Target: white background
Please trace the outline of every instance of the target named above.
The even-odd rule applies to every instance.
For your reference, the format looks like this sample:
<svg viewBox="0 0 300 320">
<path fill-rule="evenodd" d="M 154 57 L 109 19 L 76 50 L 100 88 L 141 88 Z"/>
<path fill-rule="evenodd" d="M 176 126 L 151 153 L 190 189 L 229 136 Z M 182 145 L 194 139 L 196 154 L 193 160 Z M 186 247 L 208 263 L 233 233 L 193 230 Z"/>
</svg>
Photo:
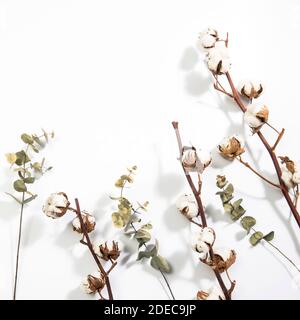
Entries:
<svg viewBox="0 0 300 320">
<path fill-rule="evenodd" d="M 281 1 L 198 1 L 151 0 L 105 1 L 6 1 L 0 0 L 0 103 L 1 107 L 0 236 L 0 299 L 11 299 L 19 207 L 3 192 L 12 190 L 13 177 L 3 155 L 23 148 L 19 137 L 22 132 L 35 133 L 42 127 L 55 130 L 56 138 L 45 151 L 48 162 L 55 168 L 32 187 L 40 196 L 25 210 L 18 292 L 18 299 L 92 299 L 79 289 L 81 279 L 96 268 L 88 252 L 78 242 L 79 238 L 70 228 L 71 214 L 57 221 L 46 218 L 40 210 L 48 194 L 55 191 L 65 191 L 71 199 L 79 197 L 82 207 L 94 213 L 97 219 L 97 232 L 94 237 L 124 240 L 110 222 L 113 204 L 107 196 L 115 192 L 114 181 L 131 163 L 139 166 L 139 172 L 133 188 L 127 192 L 133 200 L 149 200 L 151 205 L 148 218 L 155 226 L 154 234 L 159 240 L 161 253 L 169 259 L 175 271 L 168 277 L 177 299 L 193 299 L 198 290 L 207 288 L 214 280 L 209 269 L 200 264 L 190 248 L 191 226 L 175 211 L 174 202 L 180 193 L 189 191 L 177 159 L 177 147 L 171 121 L 179 120 L 185 141 L 199 144 L 205 149 L 214 150 L 218 142 L 225 136 L 232 133 L 240 133 L 246 138 L 252 151 L 244 156 L 270 178 L 275 178 L 272 165 L 257 136 L 251 137 L 249 130 L 243 127 L 241 114 L 234 105 L 213 90 L 211 78 L 195 45 L 198 32 L 210 25 L 230 33 L 230 44 L 233 63 L 232 72 L 235 81 L 247 77 L 261 79 L 268 87 L 262 100 L 271 109 L 270 122 L 279 128 L 284 127 L 288 129 L 279 149 L 280 154 L 300 160 L 299 143 L 299 60 L 300 4 L 297 0 Z M 237 262 L 229 271 L 237 283 L 233 299 L 300 299 L 300 292 L 294 280 L 300 280 L 294 270 L 273 251 L 260 245 L 252 249 L 238 222 L 234 225 L 223 213 L 219 200 L 215 195 L 215 175 L 224 172 L 235 185 L 237 197 L 243 197 L 248 213 L 257 218 L 258 228 L 265 232 L 274 230 L 276 235 L 274 242 L 299 265 L 300 259 L 299 232 L 285 202 L 279 193 L 267 186 L 238 163 L 230 164 L 216 156 L 212 167 L 205 172 L 203 194 L 209 222 L 217 231 L 217 245 L 233 247 L 237 253 Z M 135 262 L 136 250 L 134 243 L 128 242 L 120 264 L 110 276 L 115 297 L 121 299 L 168 299 L 159 274 L 143 263 Z M 267 128 L 263 128 L 269 138 L 276 138 Z"/>
</svg>

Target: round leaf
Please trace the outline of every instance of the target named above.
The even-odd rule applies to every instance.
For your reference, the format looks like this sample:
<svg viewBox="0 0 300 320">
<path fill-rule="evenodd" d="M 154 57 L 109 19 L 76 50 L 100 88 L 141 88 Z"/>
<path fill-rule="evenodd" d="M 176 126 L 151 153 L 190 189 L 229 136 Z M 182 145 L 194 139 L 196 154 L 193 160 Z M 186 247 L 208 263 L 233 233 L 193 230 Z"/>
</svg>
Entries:
<svg viewBox="0 0 300 320">
<path fill-rule="evenodd" d="M 251 229 L 256 223 L 256 219 L 250 216 L 246 216 L 241 219 L 241 224 L 243 228 L 248 232 L 246 233 L 249 233 Z"/>
<path fill-rule="evenodd" d="M 252 245 L 255 246 L 262 240 L 264 236 L 263 237 L 263 233 L 258 231 L 259 232 L 254 232 L 256 233 L 252 234 L 249 240 Z"/>
<path fill-rule="evenodd" d="M 15 190 L 18 192 L 26 192 L 27 190 L 27 188 L 23 180 L 19 179 L 20 180 L 16 180 L 13 185 Z"/>
<path fill-rule="evenodd" d="M 32 144 L 34 141 L 34 140 L 31 135 L 25 133 L 21 135 L 21 138 L 24 143 L 28 144 Z"/>
<path fill-rule="evenodd" d="M 151 265 L 154 269 L 161 270 L 163 272 L 167 273 L 171 272 L 171 267 L 167 260 L 163 257 L 159 255 L 152 257 L 151 261 Z"/>
<path fill-rule="evenodd" d="M 271 231 L 271 232 L 264 236 L 263 239 L 267 241 L 272 241 L 274 238 L 274 233 L 275 235 L 274 231 Z"/>
</svg>

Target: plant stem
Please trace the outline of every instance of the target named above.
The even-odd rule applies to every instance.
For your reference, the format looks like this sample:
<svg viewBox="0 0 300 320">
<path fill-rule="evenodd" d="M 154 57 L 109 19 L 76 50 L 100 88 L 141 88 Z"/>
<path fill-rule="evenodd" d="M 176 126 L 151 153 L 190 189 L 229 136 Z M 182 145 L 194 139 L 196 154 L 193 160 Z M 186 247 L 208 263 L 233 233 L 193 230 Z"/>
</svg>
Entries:
<svg viewBox="0 0 300 320">
<path fill-rule="evenodd" d="M 246 167 L 249 168 L 249 169 L 263 180 L 273 186 L 277 188 L 281 189 L 281 187 L 275 183 L 274 183 L 263 176 L 252 167 L 250 165 L 248 162 L 244 162 L 241 157 L 240 155 L 238 158 L 237 156 L 238 161 Z"/>
<path fill-rule="evenodd" d="M 13 296 L 13 300 L 16 300 L 17 290 L 18 273 L 19 263 L 20 249 L 22 233 L 22 229 L 23 215 L 24 208 L 25 192 L 23 192 L 22 195 L 22 200 L 20 213 L 19 226 L 18 241 L 17 250 L 16 261 L 15 270 L 14 287 Z"/>
<path fill-rule="evenodd" d="M 198 207 L 198 215 L 200 216 L 202 225 L 203 227 L 207 227 L 207 223 L 203 205 L 202 203 L 201 196 L 196 187 L 190 175 L 186 170 L 182 164 L 182 155 L 183 147 L 181 137 L 179 132 L 178 123 L 179 122 L 172 122 L 173 127 L 175 131 L 176 136 L 179 149 L 179 159 L 184 172 L 188 183 L 193 193 L 197 203 Z M 213 269 L 215 275 L 220 287 L 222 290 L 226 300 L 231 300 L 231 295 L 225 285 L 221 275 L 219 271 L 215 269 Z M 214 254 L 212 246 L 209 251 L 209 254 L 212 262 L 214 258 Z M 198 175 L 198 176 L 200 180 L 200 176 Z"/>
<path fill-rule="evenodd" d="M 171 295 L 173 300 L 175 300 L 175 297 L 173 293 L 169 283 L 166 276 L 162 270 L 160 268 L 159 270 L 162 276 L 163 277 L 166 284 Z M 136 235 L 137 231 L 133 223 L 131 221 L 131 225 Z M 148 249 L 148 247 L 144 242 L 143 245 L 144 246 L 147 251 Z"/>
<path fill-rule="evenodd" d="M 276 246 L 271 242 L 264 239 L 262 240 L 266 241 L 264 242 L 271 246 L 283 256 L 298 272 L 300 272 L 300 270 L 294 262 L 287 256 Z M 250 228 L 255 232 L 257 232 L 254 228 Z"/>
<path fill-rule="evenodd" d="M 102 275 L 105 277 L 107 290 L 109 298 L 109 300 L 113 300 L 113 294 L 112 289 L 110 283 L 109 277 L 107 273 L 104 269 L 99 259 L 94 250 L 85 225 L 81 214 L 81 211 L 78 199 L 76 197 L 75 201 L 76 207 L 76 212 L 77 216 L 79 219 L 83 233 L 84 236 L 86 240 L 86 244 L 88 247 Z"/>
<path fill-rule="evenodd" d="M 286 200 L 295 219 L 299 228 L 300 228 L 300 216 L 289 194 L 288 189 L 281 177 L 281 173 L 282 174 L 278 160 L 273 148 L 270 145 L 262 133 L 258 129 L 257 134 L 263 144 L 270 156 L 272 161 L 280 184 L 280 188 L 283 195 Z M 234 101 L 236 102 L 241 111 L 245 113 L 246 109 L 245 105 L 244 105 L 236 88 L 229 73 L 227 71 L 226 76 L 232 91 Z"/>
</svg>

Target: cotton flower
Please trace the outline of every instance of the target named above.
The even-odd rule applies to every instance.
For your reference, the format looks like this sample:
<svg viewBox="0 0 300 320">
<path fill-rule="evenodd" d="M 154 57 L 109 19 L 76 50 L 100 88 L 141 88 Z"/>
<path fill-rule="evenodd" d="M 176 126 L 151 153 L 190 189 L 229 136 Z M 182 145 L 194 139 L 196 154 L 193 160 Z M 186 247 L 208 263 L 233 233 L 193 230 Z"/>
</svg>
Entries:
<svg viewBox="0 0 300 320">
<path fill-rule="evenodd" d="M 294 163 L 294 161 L 290 160 L 289 157 L 278 157 L 281 161 L 281 169 L 282 173 L 281 177 L 284 182 L 288 188 L 293 188 L 298 184 L 300 183 L 300 168 L 299 164 Z"/>
<path fill-rule="evenodd" d="M 198 206 L 195 198 L 193 194 L 183 194 L 185 195 L 181 195 L 176 202 L 176 206 L 179 212 L 189 218 L 193 218 L 197 216 L 198 214 Z"/>
<path fill-rule="evenodd" d="M 197 294 L 197 299 L 200 300 L 225 300 L 225 297 L 222 291 L 219 287 L 215 286 L 213 288 L 212 286 L 209 290 L 205 291 L 199 291 Z"/>
<path fill-rule="evenodd" d="M 264 88 L 261 82 L 247 80 L 245 81 L 240 82 L 239 86 L 238 86 L 240 94 L 245 97 L 249 99 L 255 99 L 257 98 L 263 93 L 264 89 Z"/>
<path fill-rule="evenodd" d="M 239 136 L 235 135 L 234 135 L 224 139 L 220 145 L 218 147 L 220 154 L 224 157 L 230 160 L 234 159 L 238 156 L 245 152 L 244 147 L 244 141 Z"/>
<path fill-rule="evenodd" d="M 120 255 L 120 252 L 119 247 L 117 242 L 113 241 L 112 242 L 112 243 L 108 245 L 106 241 L 104 244 L 94 244 L 93 247 L 95 252 L 97 256 L 106 261 L 111 260 L 117 260 Z"/>
<path fill-rule="evenodd" d="M 209 50 L 208 55 L 208 66 L 209 70 L 210 70 L 216 74 L 219 75 L 223 74 L 229 71 L 231 66 L 231 63 L 229 55 L 228 50 L 225 46 L 219 46 L 221 47 L 216 47 Z"/>
<path fill-rule="evenodd" d="M 199 48 L 205 51 L 210 49 L 214 47 L 216 42 L 218 41 L 218 35 L 217 31 L 211 28 L 207 28 L 207 29 L 200 33 L 199 35 L 199 39 L 198 44 Z"/>
<path fill-rule="evenodd" d="M 212 260 L 210 258 L 204 262 L 209 265 L 213 268 L 217 270 L 221 273 L 228 269 L 234 263 L 236 259 L 236 255 L 235 251 L 227 248 L 219 247 L 221 248 L 214 248 L 214 256 Z"/>
<path fill-rule="evenodd" d="M 96 222 L 95 221 L 95 217 L 85 212 L 82 212 L 81 214 L 83 222 L 85 226 L 88 233 L 92 232 L 94 230 Z M 80 221 L 79 217 L 78 216 L 72 221 L 73 229 L 73 230 L 77 232 L 82 234 L 83 232 Z"/>
<path fill-rule="evenodd" d="M 209 166 L 212 160 L 210 153 L 204 150 L 199 149 L 197 151 L 195 147 L 184 147 L 184 150 L 182 156 L 182 164 L 187 171 L 198 172 L 202 173 L 205 168 Z"/>
<path fill-rule="evenodd" d="M 204 227 L 206 228 L 201 228 L 196 234 L 195 232 L 192 242 L 192 247 L 195 251 L 204 255 L 208 255 L 210 247 L 214 245 L 215 239 L 215 233 L 213 229 L 208 227 Z"/>
<path fill-rule="evenodd" d="M 212 162 L 212 158 L 210 152 L 201 149 L 197 151 L 197 154 L 200 161 L 203 164 L 204 168 L 204 169 L 208 167 L 211 163 Z"/>
<path fill-rule="evenodd" d="M 267 106 L 263 105 L 256 105 L 252 104 L 248 106 L 246 111 L 244 115 L 244 119 L 247 124 L 252 128 L 259 128 L 265 123 L 268 121 L 269 113 Z"/>
<path fill-rule="evenodd" d="M 105 284 L 105 278 L 99 274 L 99 272 L 92 275 L 88 275 L 82 282 L 81 286 L 85 293 L 90 294 L 100 291 L 104 288 Z"/>
<path fill-rule="evenodd" d="M 64 192 L 57 192 L 59 193 L 54 193 L 49 196 L 46 201 L 42 209 L 45 214 L 49 217 L 53 218 L 53 219 L 61 217 L 66 213 L 70 204 L 70 203 L 67 196 Z"/>
</svg>

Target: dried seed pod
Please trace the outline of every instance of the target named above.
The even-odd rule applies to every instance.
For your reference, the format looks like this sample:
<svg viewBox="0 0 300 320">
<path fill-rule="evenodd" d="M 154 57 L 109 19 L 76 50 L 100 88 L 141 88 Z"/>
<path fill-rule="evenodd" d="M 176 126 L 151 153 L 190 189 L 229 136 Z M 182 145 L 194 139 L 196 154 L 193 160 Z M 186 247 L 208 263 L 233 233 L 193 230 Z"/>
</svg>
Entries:
<svg viewBox="0 0 300 320">
<path fill-rule="evenodd" d="M 98 256 L 102 259 L 106 261 L 111 260 L 116 260 L 119 258 L 120 254 L 119 245 L 118 247 L 118 242 L 112 241 L 112 243 L 108 245 L 106 241 L 104 244 L 99 244 L 93 245 L 94 250 L 97 255 Z"/>
<path fill-rule="evenodd" d="M 218 147 L 220 154 L 224 157 L 230 160 L 234 159 L 238 156 L 245 152 L 244 147 L 244 143 L 242 139 L 236 135 L 233 135 L 223 140 L 221 144 Z"/>
<path fill-rule="evenodd" d="M 212 267 L 212 268 L 217 270 L 221 273 L 229 269 L 232 264 L 236 261 L 236 255 L 235 251 L 227 248 L 214 248 L 214 255 L 213 259 L 208 258 L 205 262 L 205 263 Z"/>
<path fill-rule="evenodd" d="M 93 275 L 88 275 L 83 281 L 81 285 L 85 293 L 90 294 L 100 291 L 104 288 L 106 283 L 105 281 L 105 277 L 99 274 L 100 273 L 96 273 Z"/>
<path fill-rule="evenodd" d="M 96 223 L 95 218 L 95 217 L 91 215 L 86 212 L 82 212 L 81 214 L 83 222 L 85 226 L 88 233 L 92 232 L 95 228 Z M 72 221 L 73 229 L 73 230 L 81 234 L 83 233 L 79 217 L 78 216 Z"/>
</svg>

